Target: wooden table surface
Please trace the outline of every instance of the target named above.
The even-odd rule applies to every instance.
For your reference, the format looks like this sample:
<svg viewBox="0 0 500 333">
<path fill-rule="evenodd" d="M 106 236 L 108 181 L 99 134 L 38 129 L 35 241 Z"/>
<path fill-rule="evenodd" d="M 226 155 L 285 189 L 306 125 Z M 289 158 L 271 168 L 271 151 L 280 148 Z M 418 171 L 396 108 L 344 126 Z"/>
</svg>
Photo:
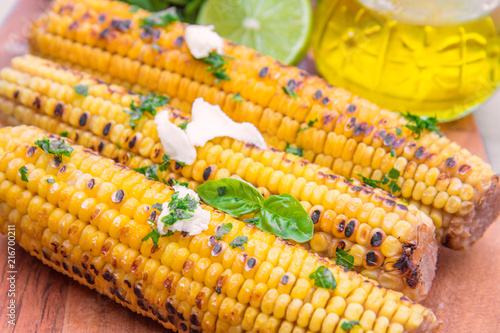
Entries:
<svg viewBox="0 0 500 333">
<path fill-rule="evenodd" d="M 0 275 L 0 327 L 2 332 L 164 332 L 164 328 L 152 320 L 136 314 L 46 266 L 16 245 L 16 294 L 17 314 L 15 327 L 7 323 L 7 308 L 9 284 L 7 280 L 7 242 L 5 236 L 0 236 L 0 267 L 4 267 L 4 273 Z M 469 250 L 461 252 L 440 248 L 437 273 L 431 292 L 423 304 L 434 310 L 438 318 L 443 321 L 442 332 L 452 333 L 465 332 L 500 332 L 500 223 L 496 223 L 488 229 L 483 238 Z M 23 52 L 23 38 L 28 35 L 30 22 L 35 19 L 37 14 L 46 8 L 47 0 L 21 0 L 0 30 L 0 67 L 8 65 L 10 58 Z M 446 135 L 482 158 L 486 158 L 483 142 L 473 116 L 442 126 Z"/>
</svg>

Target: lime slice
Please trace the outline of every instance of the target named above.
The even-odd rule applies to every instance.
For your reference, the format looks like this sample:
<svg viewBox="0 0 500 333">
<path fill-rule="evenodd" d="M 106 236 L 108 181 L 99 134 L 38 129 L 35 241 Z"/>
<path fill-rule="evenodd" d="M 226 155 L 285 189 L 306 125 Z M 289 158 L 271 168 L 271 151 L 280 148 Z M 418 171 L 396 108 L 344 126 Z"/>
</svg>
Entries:
<svg viewBox="0 0 500 333">
<path fill-rule="evenodd" d="M 200 10 L 197 20 L 197 24 L 206 25 L 213 24 L 216 30 L 221 36 L 234 42 L 254 49 L 263 54 L 271 56 L 287 64 L 293 64 L 298 63 L 307 51 L 312 22 L 312 12 L 310 0 L 207 0 Z"/>
</svg>

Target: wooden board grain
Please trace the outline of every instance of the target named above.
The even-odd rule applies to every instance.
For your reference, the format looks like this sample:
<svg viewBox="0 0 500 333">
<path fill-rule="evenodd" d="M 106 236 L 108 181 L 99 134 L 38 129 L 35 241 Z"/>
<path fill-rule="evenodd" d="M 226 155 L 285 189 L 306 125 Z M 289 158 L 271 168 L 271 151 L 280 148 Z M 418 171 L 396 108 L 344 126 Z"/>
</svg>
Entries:
<svg viewBox="0 0 500 333">
<path fill-rule="evenodd" d="M 0 275 L 0 332 L 166 332 L 162 326 L 149 319 L 136 314 L 46 266 L 16 246 L 16 298 L 17 310 L 16 326 L 7 324 L 7 308 L 9 284 L 6 271 Z M 444 321 L 442 332 L 450 333 L 465 332 L 500 332 L 500 279 L 500 222 L 488 229 L 484 237 L 470 249 L 460 252 L 442 248 L 439 255 L 437 275 L 431 292 L 424 304 L 433 309 L 440 320 Z M 10 58 L 23 52 L 23 41 L 29 32 L 28 28 L 32 20 L 48 6 L 47 0 L 19 0 L 20 2 L 0 30 L 0 67 L 8 65 Z M 448 136 L 480 157 L 487 158 L 483 143 L 475 121 L 471 115 L 461 120 L 443 126 L 444 131 Z M 7 267 L 7 242 L 5 236 L 0 236 L 0 267 Z"/>
</svg>

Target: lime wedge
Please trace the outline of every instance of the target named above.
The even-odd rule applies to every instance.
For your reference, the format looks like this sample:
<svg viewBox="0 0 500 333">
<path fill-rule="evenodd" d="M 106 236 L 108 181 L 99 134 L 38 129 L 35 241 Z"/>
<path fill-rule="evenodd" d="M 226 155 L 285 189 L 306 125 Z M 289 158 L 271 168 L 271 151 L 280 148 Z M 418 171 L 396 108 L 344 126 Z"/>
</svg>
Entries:
<svg viewBox="0 0 500 333">
<path fill-rule="evenodd" d="M 234 42 L 254 49 L 263 54 L 271 56 L 287 64 L 297 64 L 307 51 L 312 22 L 312 12 L 310 0 L 209 0 L 201 8 L 196 23 L 203 25 L 214 25 L 216 30 L 221 36 Z"/>
</svg>

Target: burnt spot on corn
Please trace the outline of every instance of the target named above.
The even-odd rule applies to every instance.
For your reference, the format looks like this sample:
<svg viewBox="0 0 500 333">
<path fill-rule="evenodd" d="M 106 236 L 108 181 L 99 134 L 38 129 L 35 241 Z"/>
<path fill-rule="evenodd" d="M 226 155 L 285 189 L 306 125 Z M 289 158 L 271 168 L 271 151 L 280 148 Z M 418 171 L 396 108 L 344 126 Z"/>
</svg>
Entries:
<svg viewBox="0 0 500 333">
<path fill-rule="evenodd" d="M 245 265 L 245 268 L 247 271 L 251 269 L 255 266 L 257 262 L 255 258 L 252 257 L 248 259 Z"/>
<path fill-rule="evenodd" d="M 165 323 L 167 322 L 167 318 L 160 312 L 158 310 L 157 317 L 158 321 Z"/>
<path fill-rule="evenodd" d="M 407 211 L 408 211 L 408 207 L 405 205 L 401 204 L 397 204 L 397 207 L 402 210 Z"/>
<path fill-rule="evenodd" d="M 407 284 L 410 288 L 415 289 L 417 286 L 420 280 L 420 275 L 418 271 L 418 267 L 419 267 L 417 264 L 416 268 L 406 279 Z"/>
<path fill-rule="evenodd" d="M 339 177 L 335 175 L 331 174 L 328 174 L 328 177 L 332 180 L 334 181 L 338 179 Z"/>
<path fill-rule="evenodd" d="M 394 207 L 396 204 L 397 203 L 393 200 L 389 199 L 386 199 L 384 200 L 386 204 L 390 207 Z"/>
<path fill-rule="evenodd" d="M 203 174 L 203 178 L 206 182 L 208 180 L 210 176 L 212 171 L 212 167 L 210 166 L 209 166 L 204 170 Z"/>
<path fill-rule="evenodd" d="M 106 14 L 100 14 L 98 17 L 98 22 L 102 23 L 103 22 L 106 20 Z"/>
<path fill-rule="evenodd" d="M 118 203 L 122 202 L 125 195 L 124 191 L 121 189 L 119 189 L 112 194 L 111 199 L 113 203 Z"/>
<path fill-rule="evenodd" d="M 383 234 L 380 232 L 378 231 L 374 233 L 371 238 L 370 243 L 371 246 L 376 248 L 377 247 L 381 246 L 383 239 Z"/>
<path fill-rule="evenodd" d="M 58 168 L 62 163 L 62 161 L 60 157 L 59 156 L 55 156 L 55 157 L 49 160 L 50 165 L 55 168 Z"/>
<path fill-rule="evenodd" d="M 98 152 L 101 153 L 104 147 L 104 141 L 101 141 L 98 146 L 97 149 Z"/>
<path fill-rule="evenodd" d="M 310 215 L 311 217 L 311 221 L 312 219 L 313 224 L 315 224 L 319 222 L 319 219 L 321 215 L 321 211 L 320 210 L 317 210 L 313 211 L 311 215 Z"/>
<path fill-rule="evenodd" d="M 173 44 L 178 47 L 182 46 L 184 42 L 184 36 L 180 36 L 176 38 Z"/>
<path fill-rule="evenodd" d="M 355 112 L 357 108 L 356 105 L 352 104 L 349 104 L 346 110 L 347 110 L 348 113 L 353 113 Z"/>
<path fill-rule="evenodd" d="M 217 242 L 212 249 L 211 254 L 212 256 L 216 256 L 221 253 L 222 249 L 222 244 L 219 242 Z"/>
<path fill-rule="evenodd" d="M 365 122 L 361 122 L 356 125 L 353 131 L 353 135 L 355 136 L 359 136 L 363 134 L 366 130 L 368 126 L 369 125 Z"/>
<path fill-rule="evenodd" d="M 177 313 L 176 309 L 171 298 L 168 298 L 166 302 L 165 307 L 168 313 L 174 315 Z"/>
<path fill-rule="evenodd" d="M 161 30 L 157 29 L 153 31 L 153 41 L 158 41 L 161 35 Z"/>
<path fill-rule="evenodd" d="M 118 288 L 114 288 L 114 293 L 120 301 L 124 302 L 125 303 L 129 304 L 129 303 L 126 299 L 125 294 L 126 296 L 126 291 L 121 288 L 117 287 Z"/>
<path fill-rule="evenodd" d="M 87 183 L 87 187 L 89 190 L 93 189 L 93 188 L 95 185 L 95 179 L 91 178 L 93 179 L 90 179 Z"/>
<path fill-rule="evenodd" d="M 37 146 L 31 146 L 27 151 L 26 155 L 28 156 L 26 157 L 32 157 L 35 153 L 37 150 Z"/>
<path fill-rule="evenodd" d="M 135 134 L 129 142 L 128 145 L 130 149 L 134 148 L 135 145 L 137 141 L 137 137 Z"/>
<path fill-rule="evenodd" d="M 111 123 L 107 123 L 103 128 L 102 134 L 104 135 L 102 136 L 107 136 L 109 133 L 112 125 Z"/>
<path fill-rule="evenodd" d="M 337 230 L 341 233 L 344 231 L 345 227 L 345 220 L 343 220 L 339 222 L 337 226 Z"/>
<path fill-rule="evenodd" d="M 20 90 L 15 90 L 13 94 L 13 98 L 16 99 L 18 98 L 20 92 L 18 91 Z"/>
<path fill-rule="evenodd" d="M 378 264 L 378 257 L 376 253 L 377 252 L 372 251 L 368 251 L 366 255 L 366 264 L 369 266 L 377 266 Z"/>
<path fill-rule="evenodd" d="M 259 77 L 263 78 L 267 76 L 268 75 L 269 67 L 265 66 L 267 67 L 262 67 L 259 71 L 258 73 Z"/>
<path fill-rule="evenodd" d="M 174 166 L 175 170 L 179 170 L 182 166 L 180 163 L 176 161 L 175 164 L 175 168 Z"/>
<path fill-rule="evenodd" d="M 285 276 L 284 274 L 280 280 L 280 282 L 284 285 L 286 285 L 287 284 L 289 280 L 289 277 L 286 273 Z"/>
<path fill-rule="evenodd" d="M 143 290 L 142 292 L 143 286 L 141 281 L 137 281 L 139 282 L 136 282 L 133 289 L 134 293 L 139 299 L 143 299 L 144 297 Z"/>
<path fill-rule="evenodd" d="M 323 94 L 321 90 L 317 90 L 316 92 L 315 90 L 314 97 L 312 97 L 316 100 L 320 100 L 322 98 Z"/>
<path fill-rule="evenodd" d="M 69 268 L 67 263 L 68 262 L 64 261 L 62 263 L 62 268 L 66 271 L 68 271 Z"/>
<path fill-rule="evenodd" d="M 67 165 L 63 165 L 58 171 L 59 175 L 60 174 L 64 173 L 67 169 Z"/>
<path fill-rule="evenodd" d="M 331 102 L 330 101 L 328 97 L 324 97 L 321 102 L 323 105 L 327 105 Z"/>
<path fill-rule="evenodd" d="M 353 191 L 358 192 L 363 190 L 363 187 L 361 186 L 353 186 L 352 189 Z"/>
<path fill-rule="evenodd" d="M 469 173 L 472 169 L 471 166 L 465 164 L 461 166 L 460 167 L 458 171 L 459 175 L 465 175 Z"/>
<path fill-rule="evenodd" d="M 64 112 L 64 106 L 60 101 L 59 104 L 58 102 L 54 108 L 54 116 L 57 117 L 62 117 L 62 116 Z"/>
<path fill-rule="evenodd" d="M 199 326 L 201 323 L 198 317 L 199 316 L 197 312 L 191 314 L 189 319 L 192 325 Z"/>
<path fill-rule="evenodd" d="M 79 23 L 78 21 L 74 21 L 69 25 L 68 30 L 72 31 L 70 30 L 75 30 L 77 27 L 78 29 Z"/>
<path fill-rule="evenodd" d="M 397 149 L 405 145 L 405 144 L 407 140 L 405 137 L 400 137 L 395 140 L 394 139 L 393 145 L 392 145 L 394 149 Z"/>
<path fill-rule="evenodd" d="M 79 119 L 79 125 L 80 127 L 84 127 L 87 124 L 88 116 L 89 115 L 88 112 L 84 112 L 84 114 L 83 112 Z"/>
<path fill-rule="evenodd" d="M 37 109 L 40 110 L 41 106 L 41 100 L 38 96 L 36 97 L 35 98 L 32 105 Z"/>
<path fill-rule="evenodd" d="M 335 249 L 344 249 L 346 248 L 347 244 L 345 240 L 340 240 L 337 244 L 337 248 Z"/>
<path fill-rule="evenodd" d="M 130 29 L 131 21 L 130 19 L 122 20 L 117 19 L 113 19 L 111 22 L 111 28 L 119 30 L 123 32 L 125 32 L 129 30 Z"/>
<path fill-rule="evenodd" d="M 46 248 L 42 248 L 42 254 L 45 259 L 50 260 L 51 256 L 50 250 Z"/>
<path fill-rule="evenodd" d="M 98 270 L 93 263 L 92 265 L 91 263 L 90 268 L 93 272 L 96 277 L 99 273 L 99 270 Z"/>
<path fill-rule="evenodd" d="M 446 159 L 445 163 L 447 168 L 451 168 L 452 169 L 456 167 L 458 163 L 456 156 L 454 156 Z"/>
<path fill-rule="evenodd" d="M 210 236 L 212 237 L 209 237 L 207 244 L 209 247 L 213 247 L 216 244 L 217 240 L 214 236 Z"/>
<path fill-rule="evenodd" d="M 365 131 L 364 136 L 366 137 L 372 134 L 375 128 L 373 125 L 370 125 Z"/>
<path fill-rule="evenodd" d="M 77 266 L 73 266 L 72 269 L 73 274 L 78 275 L 76 276 L 82 277 L 82 274 L 80 270 Z"/>
<path fill-rule="evenodd" d="M 188 328 L 186 324 L 182 322 L 179 324 L 179 328 L 181 332 L 187 332 Z M 179 317 L 180 319 L 181 315 L 179 312 Z M 184 320 L 184 318 L 181 318 L 181 320 Z"/>
<path fill-rule="evenodd" d="M 427 152 L 425 147 L 422 146 L 418 148 L 415 153 L 415 157 L 418 159 L 424 159 L 428 156 L 428 152 Z"/>
<path fill-rule="evenodd" d="M 137 306 L 142 310 L 144 311 L 148 311 L 148 307 L 143 300 L 139 299 L 136 302 Z"/>
<path fill-rule="evenodd" d="M 385 137 L 383 143 L 384 145 L 389 147 L 392 146 L 397 137 L 396 136 L 396 135 L 392 133 L 388 133 Z"/>
<path fill-rule="evenodd" d="M 410 301 L 410 299 L 404 296 L 403 296 L 399 299 L 402 301 Z"/>
<path fill-rule="evenodd" d="M 350 220 L 345 228 L 345 236 L 349 238 L 350 237 L 351 237 L 355 230 L 356 225 L 356 221 L 355 220 Z"/>
<path fill-rule="evenodd" d="M 94 281 L 93 277 L 88 273 L 85 273 L 84 276 L 85 279 L 88 284 L 93 285 L 94 285 Z"/>
<path fill-rule="evenodd" d="M 110 31 L 110 30 L 111 29 L 107 28 L 102 31 L 101 32 L 98 37 L 99 39 L 103 39 L 107 37 L 109 35 Z"/>
</svg>

